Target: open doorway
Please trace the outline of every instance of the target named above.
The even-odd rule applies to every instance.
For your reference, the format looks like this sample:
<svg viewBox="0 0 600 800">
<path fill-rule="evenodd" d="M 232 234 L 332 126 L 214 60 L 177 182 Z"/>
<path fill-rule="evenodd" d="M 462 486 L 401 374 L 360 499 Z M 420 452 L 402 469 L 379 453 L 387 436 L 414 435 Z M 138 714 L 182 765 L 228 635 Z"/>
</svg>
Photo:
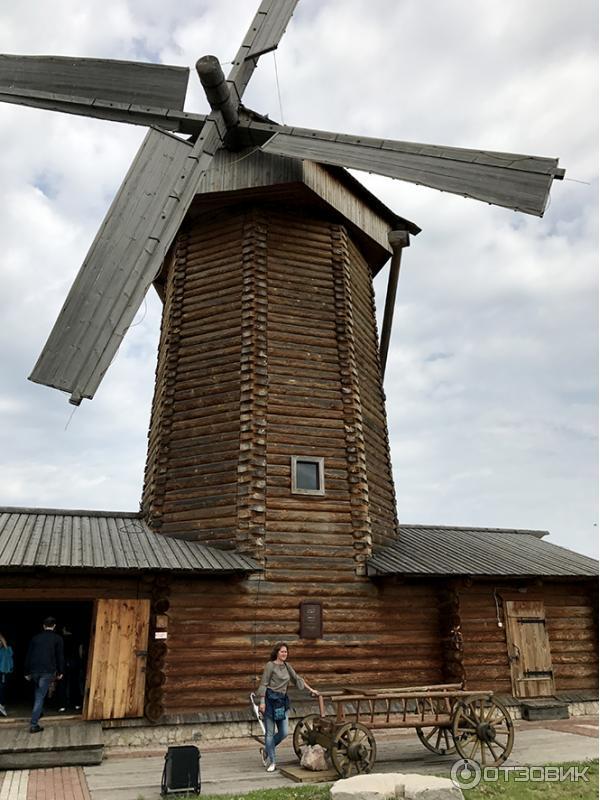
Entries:
<svg viewBox="0 0 600 800">
<path fill-rule="evenodd" d="M 29 642 L 34 635 L 42 630 L 42 621 L 50 615 L 57 620 L 56 632 L 63 636 L 65 648 L 66 671 L 62 681 L 57 683 L 51 690 L 45 704 L 44 715 L 70 717 L 81 714 L 85 686 L 87 658 L 90 650 L 90 637 L 93 609 L 93 601 L 0 601 L 0 631 L 12 648 L 14 655 L 14 668 L 12 673 L 5 678 L 5 705 L 9 716 L 5 720 L 29 717 L 32 708 L 33 690 L 31 684 L 24 679 L 24 664 Z"/>
</svg>

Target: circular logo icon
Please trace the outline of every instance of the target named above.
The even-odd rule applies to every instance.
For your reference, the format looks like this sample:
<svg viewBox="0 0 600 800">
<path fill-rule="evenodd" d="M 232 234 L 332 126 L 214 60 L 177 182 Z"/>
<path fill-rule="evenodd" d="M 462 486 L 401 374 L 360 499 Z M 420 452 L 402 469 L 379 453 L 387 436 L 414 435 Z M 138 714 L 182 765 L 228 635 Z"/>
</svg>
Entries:
<svg viewBox="0 0 600 800">
<path fill-rule="evenodd" d="M 478 763 L 470 759 L 461 759 L 453 764 L 450 775 L 453 784 L 460 789 L 470 789 L 475 787 L 481 782 L 481 769 Z"/>
</svg>

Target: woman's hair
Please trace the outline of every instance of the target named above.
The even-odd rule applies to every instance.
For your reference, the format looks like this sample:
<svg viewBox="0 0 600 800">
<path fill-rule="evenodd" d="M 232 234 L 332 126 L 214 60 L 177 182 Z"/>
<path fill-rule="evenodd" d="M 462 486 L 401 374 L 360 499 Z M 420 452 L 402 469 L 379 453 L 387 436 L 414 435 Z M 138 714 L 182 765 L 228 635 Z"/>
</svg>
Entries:
<svg viewBox="0 0 600 800">
<path fill-rule="evenodd" d="M 283 647 L 287 648 L 289 653 L 289 647 L 287 643 L 282 641 L 275 644 L 271 652 L 270 659 L 272 661 L 276 661 L 279 650 Z"/>
<path fill-rule="evenodd" d="M 0 635 L 0 647 L 7 647 L 7 641 L 5 637 L 1 634 Z"/>
</svg>

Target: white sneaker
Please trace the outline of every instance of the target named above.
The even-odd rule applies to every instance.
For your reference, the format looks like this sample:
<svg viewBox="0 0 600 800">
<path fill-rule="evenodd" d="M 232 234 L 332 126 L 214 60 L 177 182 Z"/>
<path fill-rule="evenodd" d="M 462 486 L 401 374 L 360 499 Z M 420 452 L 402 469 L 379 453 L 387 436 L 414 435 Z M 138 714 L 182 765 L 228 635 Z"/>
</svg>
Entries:
<svg viewBox="0 0 600 800">
<path fill-rule="evenodd" d="M 0 714 L 3 716 L 8 716 L 5 708 L 4 705 L 0 704 Z"/>
<path fill-rule="evenodd" d="M 274 763 L 270 763 L 268 767 L 266 769 L 267 772 L 274 772 L 276 768 L 276 764 L 273 762 Z"/>
</svg>

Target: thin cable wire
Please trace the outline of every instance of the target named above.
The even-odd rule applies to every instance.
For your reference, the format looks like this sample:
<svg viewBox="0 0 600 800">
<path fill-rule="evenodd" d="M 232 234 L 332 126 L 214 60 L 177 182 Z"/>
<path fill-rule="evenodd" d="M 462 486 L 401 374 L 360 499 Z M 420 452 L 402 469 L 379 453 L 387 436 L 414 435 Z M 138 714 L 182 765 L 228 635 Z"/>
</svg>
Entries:
<svg viewBox="0 0 600 800">
<path fill-rule="evenodd" d="M 247 158 L 257 152 L 261 149 L 260 146 L 256 146 L 251 150 L 250 151 L 234 161 L 230 162 L 230 165 L 236 164 Z"/>
<path fill-rule="evenodd" d="M 278 72 L 277 61 L 276 56 L 276 52 L 277 51 L 273 50 L 273 57 L 275 69 L 275 73 L 277 90 L 279 104 L 280 114 L 282 124 L 285 124 L 280 87 Z"/>
<path fill-rule="evenodd" d="M 144 310 L 141 319 L 130 326 L 130 329 L 136 327 L 141 324 L 144 320 L 146 316 L 147 312 L 147 301 L 145 296 L 144 298 Z"/>
<path fill-rule="evenodd" d="M 576 179 L 570 178 L 565 177 L 564 180 L 574 182 L 590 186 L 591 182 Z"/>
<path fill-rule="evenodd" d="M 74 407 L 68 419 L 64 429 L 66 431 L 76 411 L 78 410 L 79 406 L 74 406 Z"/>
</svg>

